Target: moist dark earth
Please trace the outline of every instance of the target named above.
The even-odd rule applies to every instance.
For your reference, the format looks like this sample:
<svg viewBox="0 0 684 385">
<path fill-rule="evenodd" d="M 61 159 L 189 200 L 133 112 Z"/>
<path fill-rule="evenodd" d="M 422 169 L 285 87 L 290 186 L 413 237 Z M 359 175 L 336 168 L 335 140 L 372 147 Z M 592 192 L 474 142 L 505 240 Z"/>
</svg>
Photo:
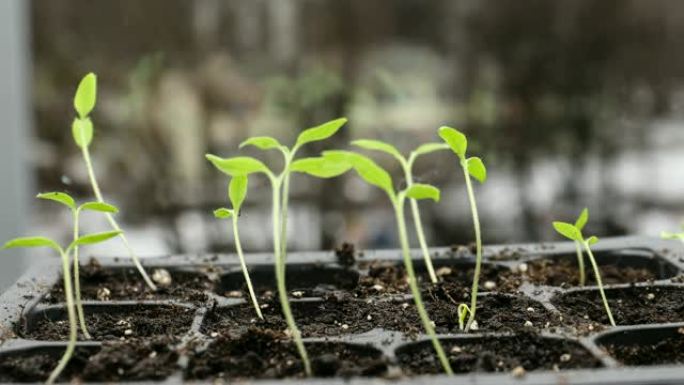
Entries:
<svg viewBox="0 0 684 385">
<path fill-rule="evenodd" d="M 545 258 L 532 261 L 528 263 L 528 271 L 526 275 L 527 280 L 533 284 L 564 287 L 576 286 L 580 285 L 579 269 L 576 261 L 569 258 Z M 642 267 L 620 266 L 612 264 L 600 265 L 600 271 L 603 284 L 635 283 L 652 281 L 659 278 L 655 272 L 647 268 Z M 585 273 L 586 285 L 596 285 L 595 274 L 588 260 L 585 263 Z"/>
<path fill-rule="evenodd" d="M 162 336 L 180 336 L 188 331 L 194 318 L 195 309 L 170 305 L 136 305 L 130 306 L 114 305 L 109 309 L 105 308 L 98 312 L 86 312 L 85 317 L 88 330 L 94 340 L 109 340 L 127 338 Z M 35 325 L 19 330 L 18 334 L 27 339 L 62 341 L 68 340 L 69 332 L 69 324 L 64 314 L 60 314 L 59 320 L 52 319 L 43 314 L 36 314 Z"/>
<path fill-rule="evenodd" d="M 678 334 L 661 340 L 655 343 L 649 344 L 646 343 L 625 345 L 621 344 L 614 344 L 606 347 L 609 354 L 622 364 L 632 366 L 651 365 L 684 364 L 684 328 L 680 328 Z"/>
</svg>

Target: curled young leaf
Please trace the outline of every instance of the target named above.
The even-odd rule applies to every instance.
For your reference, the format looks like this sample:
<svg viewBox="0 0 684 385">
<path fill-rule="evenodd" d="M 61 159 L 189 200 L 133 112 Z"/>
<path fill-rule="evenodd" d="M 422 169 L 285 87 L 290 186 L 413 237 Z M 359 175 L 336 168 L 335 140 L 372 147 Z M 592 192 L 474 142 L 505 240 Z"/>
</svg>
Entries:
<svg viewBox="0 0 684 385">
<path fill-rule="evenodd" d="M 487 172 L 483 162 L 479 157 L 472 157 L 467 159 L 467 168 L 470 175 L 481 183 L 485 183 L 487 176 Z"/>
<path fill-rule="evenodd" d="M 239 146 L 239 149 L 249 145 L 254 146 L 262 150 L 277 149 L 281 149 L 285 148 L 279 143 L 279 141 L 274 138 L 266 136 L 260 136 L 256 137 L 252 137 L 242 142 Z"/>
<path fill-rule="evenodd" d="M 589 215 L 588 208 L 584 208 L 580 214 L 578 218 L 575 223 L 575 227 L 576 227 L 580 230 L 582 230 L 586 224 L 589 218 Z"/>
<path fill-rule="evenodd" d="M 398 159 L 401 163 L 404 159 L 400 152 L 393 146 L 387 143 L 378 140 L 366 139 L 361 139 L 350 142 L 352 145 L 363 148 L 369 150 L 380 151 L 388 154 Z"/>
<path fill-rule="evenodd" d="M 596 244 L 599 240 L 599 238 L 595 236 L 590 236 L 586 241 L 589 245 L 592 245 Z"/>
<path fill-rule="evenodd" d="M 445 143 L 427 143 L 421 145 L 412 152 L 417 156 L 423 155 L 439 151 L 447 150 L 451 147 Z"/>
<path fill-rule="evenodd" d="M 45 237 L 19 237 L 11 240 L 5 243 L 2 249 L 18 248 L 41 247 L 49 247 L 56 250 L 61 250 L 60 246 L 57 243 L 50 239 Z"/>
<path fill-rule="evenodd" d="M 229 198 L 233 207 L 233 210 L 239 212 L 240 208 L 246 197 L 248 188 L 248 177 L 245 175 L 237 175 L 232 177 L 229 184 Z"/>
<path fill-rule="evenodd" d="M 231 176 L 244 175 L 248 175 L 252 173 L 262 172 L 263 173 L 269 174 L 270 170 L 260 161 L 254 158 L 246 157 L 221 158 L 211 154 L 207 154 L 206 157 L 217 169 Z"/>
<path fill-rule="evenodd" d="M 214 211 L 213 213 L 215 218 L 220 219 L 226 219 L 230 218 L 233 214 L 233 210 L 231 210 L 227 208 L 220 208 L 215 210 Z"/>
<path fill-rule="evenodd" d="M 424 184 L 416 183 L 408 187 L 406 191 L 406 196 L 410 198 L 418 200 L 427 199 L 431 199 L 437 202 L 440 200 L 440 191 L 438 188 L 428 184 Z"/>
<path fill-rule="evenodd" d="M 307 143 L 323 140 L 328 138 L 335 134 L 348 120 L 345 118 L 339 118 L 305 130 L 300 133 L 294 147 L 298 148 Z"/>
<path fill-rule="evenodd" d="M 76 209 L 76 204 L 74 199 L 68 194 L 60 192 L 49 192 L 47 193 L 41 193 L 36 196 L 37 198 L 47 200 L 51 200 L 63 204 L 73 210 Z"/>
<path fill-rule="evenodd" d="M 83 118 L 75 118 L 72 124 L 72 135 L 76 144 L 82 148 L 88 147 L 91 143 L 93 138 L 93 130 L 94 132 L 92 121 L 87 117 Z"/>
<path fill-rule="evenodd" d="M 439 127 L 439 135 L 444 141 L 452 150 L 457 155 L 461 158 L 465 158 L 467 149 L 467 140 L 466 136 L 457 130 L 453 128 L 445 126 Z"/>
<path fill-rule="evenodd" d="M 114 205 L 102 202 L 86 202 L 79 207 L 79 210 L 90 211 L 100 212 L 105 213 L 118 213 L 119 209 Z"/>
<path fill-rule="evenodd" d="M 369 158 L 360 154 L 349 151 L 337 150 L 323 152 L 323 157 L 334 162 L 348 162 L 355 170 L 363 180 L 370 184 L 383 189 L 392 199 L 396 198 L 391 177 L 385 170 Z"/>
<path fill-rule="evenodd" d="M 350 163 L 345 161 L 334 161 L 321 157 L 312 157 L 308 158 L 304 158 L 296 160 L 290 165 L 290 171 L 295 172 L 305 173 L 318 178 L 332 178 L 343 174 L 351 169 L 352 167 Z"/>
<path fill-rule="evenodd" d="M 104 232 L 90 234 L 80 237 L 70 244 L 70 248 L 77 246 L 84 245 L 88 245 L 100 243 L 115 237 L 121 234 L 121 231 L 110 231 Z"/>
<path fill-rule="evenodd" d="M 553 225 L 554 229 L 560 234 L 571 240 L 580 241 L 582 240 L 581 232 L 572 224 L 563 222 L 555 221 L 554 220 Z"/>
<path fill-rule="evenodd" d="M 96 74 L 92 73 L 89 73 L 83 77 L 79 84 L 74 97 L 74 106 L 80 118 L 83 119 L 87 117 L 94 107 L 96 102 L 97 84 Z"/>
</svg>

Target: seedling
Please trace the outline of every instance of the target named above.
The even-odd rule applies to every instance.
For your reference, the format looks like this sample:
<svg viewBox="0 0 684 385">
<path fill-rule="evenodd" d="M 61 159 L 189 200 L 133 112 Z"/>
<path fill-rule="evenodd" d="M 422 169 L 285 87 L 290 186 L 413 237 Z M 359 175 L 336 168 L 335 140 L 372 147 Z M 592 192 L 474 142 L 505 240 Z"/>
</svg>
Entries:
<svg viewBox="0 0 684 385">
<path fill-rule="evenodd" d="M 97 82 L 95 73 L 88 73 L 81 81 L 77 89 L 74 99 L 74 106 L 78 116 L 74 120 L 72 126 L 72 133 L 75 143 L 81 150 L 84 161 L 87 169 L 89 180 L 96 198 L 99 203 L 105 203 L 95 175 L 90 155 L 89 148 L 93 138 L 94 132 L 93 124 L 89 116 L 96 104 Z M 156 291 L 156 286 L 145 271 L 139 259 L 132 249 L 125 235 L 111 213 L 105 213 L 107 220 L 114 231 L 118 231 L 123 244 L 138 270 L 147 284 L 151 289 Z"/>
<path fill-rule="evenodd" d="M 73 236 L 72 241 L 76 241 L 79 237 L 79 225 L 80 213 L 83 211 L 94 211 L 104 213 L 115 214 L 119 210 L 114 206 L 106 203 L 96 202 L 87 202 L 77 207 L 75 201 L 70 195 L 60 192 L 39 193 L 36 198 L 54 201 L 64 205 L 69 208 L 72 214 L 73 222 Z M 75 301 L 79 323 L 83 334 L 86 339 L 92 339 L 86 326 L 82 304 L 80 288 L 79 259 L 79 247 L 77 245 L 73 247 L 73 265 L 74 285 Z"/>
<path fill-rule="evenodd" d="M 243 273 L 255 311 L 260 319 L 264 319 L 256 297 L 246 264 L 241 245 L 238 228 L 238 220 L 242 204 L 247 195 L 248 183 L 248 177 L 243 175 L 239 175 L 231 178 L 228 190 L 228 195 L 232 205 L 232 209 L 224 208 L 220 208 L 214 211 L 214 216 L 218 219 L 232 219 L 232 226 L 235 244 Z"/>
<path fill-rule="evenodd" d="M 421 145 L 409 154 L 408 158 L 404 157 L 395 147 L 387 143 L 377 140 L 362 139 L 353 141 L 351 144 L 365 149 L 380 151 L 388 154 L 394 157 L 400 164 L 404 173 L 407 187 L 413 185 L 413 176 L 412 172 L 413 166 L 418 156 L 450 148 L 446 144 L 438 143 L 428 143 Z M 425 238 L 419 208 L 416 199 L 410 199 L 410 205 L 416 232 L 419 243 L 430 279 L 432 283 L 437 283 L 437 277 L 435 273 Z"/>
<path fill-rule="evenodd" d="M 605 294 L 599 269 L 590 247 L 592 245 L 598 242 L 599 239 L 595 236 L 591 236 L 585 239 L 582 233 L 582 229 L 586 223 L 589 217 L 588 209 L 585 208 L 575 224 L 561 222 L 557 221 L 553 222 L 553 226 L 558 233 L 569 239 L 581 244 L 584 248 L 588 256 L 594 272 L 596 280 L 608 318 L 612 326 L 616 326 L 614 319 L 612 314 Z"/>
<path fill-rule="evenodd" d="M 481 184 L 485 182 L 487 178 L 487 172 L 483 162 L 479 157 L 473 157 L 467 158 L 466 153 L 468 144 L 466 136 L 457 130 L 449 127 L 444 126 L 439 129 L 439 135 L 458 157 L 464 174 L 467 192 L 471 209 L 476 241 L 476 263 L 471 294 L 471 305 L 468 307 L 470 316 L 464 330 L 469 331 L 475 321 L 477 306 L 477 298 L 482 258 L 482 244 L 480 224 L 476 201 L 472 186 L 471 177 L 477 179 Z"/>
<path fill-rule="evenodd" d="M 426 184 L 413 183 L 402 191 L 396 193 L 392 179 L 388 172 L 382 168 L 369 158 L 351 151 L 327 151 L 323 153 L 323 158 L 328 160 L 333 164 L 340 164 L 342 169 L 346 163 L 356 171 L 364 181 L 381 189 L 387 194 L 394 209 L 405 268 L 408 275 L 408 280 L 415 304 L 424 327 L 431 341 L 444 370 L 449 375 L 454 374 L 443 348 L 436 335 L 434 327 L 424 306 L 417 282 L 411 257 L 405 221 L 404 208 L 405 201 L 407 197 L 415 200 L 428 199 L 439 201 L 441 192 L 436 187 Z"/>
<path fill-rule="evenodd" d="M 287 295 L 285 276 L 287 229 L 287 214 L 290 176 L 292 172 L 306 173 L 321 178 L 327 178 L 339 175 L 347 171 L 349 167 L 345 165 L 334 164 L 321 158 L 306 158 L 295 160 L 296 153 L 305 144 L 326 139 L 335 134 L 346 122 L 346 118 L 340 118 L 300 132 L 293 148 L 288 148 L 280 144 L 275 138 L 263 136 L 250 138 L 243 142 L 240 147 L 250 145 L 262 150 L 277 150 L 283 155 L 284 163 L 282 171 L 277 175 L 273 172 L 262 162 L 252 157 L 244 157 L 222 158 L 209 154 L 205 156 L 216 168 L 232 177 L 239 176 L 247 176 L 253 173 L 261 173 L 267 176 L 271 184 L 272 190 L 272 209 L 273 241 L 276 279 L 280 302 L 283 313 L 304 365 L 305 373 L 310 376 L 312 374 L 310 362 L 299 331 L 294 320 Z"/>
<path fill-rule="evenodd" d="M 62 248 L 54 241 L 45 237 L 30 237 L 18 238 L 8 241 L 3 247 L 3 249 L 37 247 L 48 247 L 58 252 L 61 258 L 62 262 L 64 289 L 67 305 L 67 309 L 70 331 L 68 344 L 65 352 L 59 362 L 57 366 L 52 372 L 47 380 L 47 384 L 52 384 L 65 368 L 72 356 L 74 351 L 77 338 L 77 327 L 76 312 L 74 302 L 74 295 L 72 289 L 69 261 L 69 254 L 79 246 L 88 245 L 99 243 L 120 235 L 120 231 L 109 231 L 109 232 L 90 234 L 79 237 L 69 244 L 66 249 Z M 83 204 L 80 208 L 85 209 Z M 66 202 L 70 202 L 67 198 Z"/>
<path fill-rule="evenodd" d="M 684 243 L 684 224 L 682 224 L 681 229 L 682 227 L 682 231 L 677 233 L 669 232 L 665 232 L 665 231 L 661 233 L 661 238 L 666 239 L 673 240 L 677 240 L 677 239 Z"/>
</svg>

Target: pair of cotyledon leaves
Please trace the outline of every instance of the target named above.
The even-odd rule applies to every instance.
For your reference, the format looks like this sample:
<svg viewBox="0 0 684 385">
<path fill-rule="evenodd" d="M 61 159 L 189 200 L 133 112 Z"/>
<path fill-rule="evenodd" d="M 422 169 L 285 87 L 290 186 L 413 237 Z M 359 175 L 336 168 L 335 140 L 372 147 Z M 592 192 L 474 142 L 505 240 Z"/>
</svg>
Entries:
<svg viewBox="0 0 684 385">
<path fill-rule="evenodd" d="M 74 101 L 74 106 L 78 115 L 74 120 L 72 124 L 72 135 L 77 145 L 82 148 L 89 146 L 93 138 L 93 124 L 89 116 L 96 103 L 97 91 L 97 79 L 95 74 L 89 73 L 81 80 L 75 94 Z"/>
<path fill-rule="evenodd" d="M 589 217 L 589 212 L 587 208 L 584 208 L 577 219 L 574 224 L 563 222 L 557 221 L 553 222 L 553 226 L 556 231 L 560 234 L 571 240 L 583 242 L 584 238 L 582 232 L 582 231 L 588 221 Z M 587 239 L 587 243 L 591 245 L 599 241 L 596 236 L 592 236 Z"/>
<path fill-rule="evenodd" d="M 464 162 L 468 172 L 470 175 L 481 183 L 485 182 L 487 178 L 487 171 L 482 160 L 478 157 L 474 157 L 466 158 L 468 143 L 466 136 L 454 128 L 443 126 L 438 131 L 439 135 L 449 146 L 456 155 Z"/>
<path fill-rule="evenodd" d="M 101 202 L 87 202 L 77 206 L 75 201 L 70 195 L 60 192 L 39 193 L 36 198 L 54 201 L 62 204 L 66 206 L 74 212 L 79 213 L 82 211 L 91 211 L 107 213 L 117 213 L 118 209 L 114 206 L 110 204 Z M 9 241 L 2 247 L 5 249 L 23 247 L 50 247 L 56 250 L 61 250 L 60 246 L 51 239 L 44 237 L 21 237 Z M 120 231 L 111 231 L 106 232 L 90 234 L 80 237 L 69 246 L 70 249 L 76 246 L 92 244 L 103 242 L 120 234 Z"/>
</svg>

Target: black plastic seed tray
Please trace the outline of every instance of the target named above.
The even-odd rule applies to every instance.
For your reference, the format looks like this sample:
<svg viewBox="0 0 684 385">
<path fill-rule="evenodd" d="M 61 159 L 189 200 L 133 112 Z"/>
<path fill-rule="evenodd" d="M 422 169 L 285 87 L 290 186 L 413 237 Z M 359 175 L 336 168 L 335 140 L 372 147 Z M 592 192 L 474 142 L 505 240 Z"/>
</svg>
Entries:
<svg viewBox="0 0 684 385">
<path fill-rule="evenodd" d="M 684 247 L 679 243 L 639 237 L 603 239 L 593 248 L 607 280 L 606 291 L 619 327 L 609 327 L 595 286 L 575 287 L 562 274 L 575 263 L 575 246 L 571 243 L 496 246 L 486 247 L 477 330 L 467 334 L 459 333 L 453 316 L 458 302 L 467 301 L 469 283 L 445 285 L 434 293 L 423 286 L 428 309 L 455 370 L 460 372 L 453 378 L 438 374 L 440 370 L 429 340 L 423 335 L 407 288 L 384 285 L 382 279 L 399 274 L 395 283 L 402 284 L 401 253 L 395 250 L 364 251 L 350 267 L 340 265 L 333 252 L 290 253 L 288 257 L 288 283 L 293 309 L 319 377 L 304 379 L 296 376 L 298 360 L 289 343 L 263 342 L 266 334 L 253 332 L 256 326 L 282 333 L 285 325 L 278 317 L 277 301 L 271 300 L 274 284 L 271 254 L 248 254 L 247 260 L 266 315 L 266 324 L 257 321 L 243 292 L 243 278 L 235 255 L 174 256 L 144 260 L 148 270 L 164 269 L 171 273 L 173 285 L 157 294 L 147 292 L 127 259 L 99 259 L 99 266 L 82 280 L 85 310 L 94 341 L 80 341 L 66 378 L 85 382 L 178 383 L 212 383 L 237 379 L 227 366 L 253 355 L 245 346 L 260 345 L 265 356 L 273 349 L 273 358 L 259 358 L 268 365 L 258 368 L 258 377 L 296 373 L 282 380 L 239 376 L 242 381 L 268 384 L 286 381 L 319 384 L 373 384 L 388 382 L 447 384 L 684 384 Z M 59 261 L 34 267 L 0 297 L 0 380 L 16 382 L 13 364 L 50 371 L 49 357 L 59 357 L 67 343 L 61 338 L 67 331 L 65 311 L 59 288 Z M 473 254 L 466 248 L 433 249 L 435 267 L 441 276 L 468 271 L 473 265 Z M 452 314 L 449 305 L 431 309 L 431 298 L 438 304 L 440 293 L 448 293 L 446 301 L 454 300 Z M 413 258 L 418 272 L 425 274 L 424 262 L 417 251 Z M 123 288 L 133 291 L 127 300 Z M 108 373 L 98 378 L 97 369 Z"/>
</svg>

